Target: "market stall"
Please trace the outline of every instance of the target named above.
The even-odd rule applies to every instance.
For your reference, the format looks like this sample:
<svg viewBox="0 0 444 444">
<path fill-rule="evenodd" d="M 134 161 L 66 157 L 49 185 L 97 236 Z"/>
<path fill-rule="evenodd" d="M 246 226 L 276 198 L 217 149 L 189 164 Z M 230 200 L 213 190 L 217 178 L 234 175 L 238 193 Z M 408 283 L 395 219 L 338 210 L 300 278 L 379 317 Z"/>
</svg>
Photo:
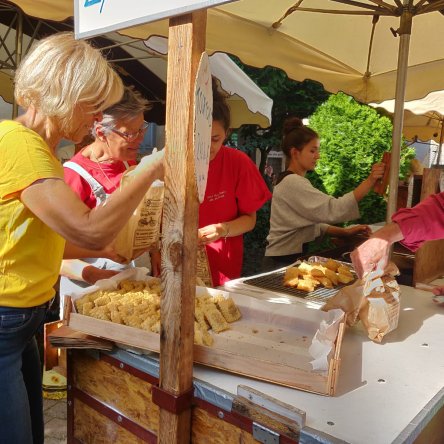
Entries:
<svg viewBox="0 0 444 444">
<path fill-rule="evenodd" d="M 434 410 L 442 407 L 441 396 L 442 380 L 437 371 L 442 365 L 441 357 L 434 347 L 423 346 L 433 351 L 424 359 L 412 345 L 418 340 L 427 345 L 430 340 L 412 331 L 418 324 L 406 318 L 405 330 L 398 328 L 398 342 L 386 342 L 383 346 L 372 343 L 358 330 L 353 331 L 347 344 L 348 361 L 343 379 L 338 367 L 342 345 L 342 325 L 338 328 L 324 379 L 313 389 L 313 379 L 320 380 L 319 374 L 308 367 L 302 369 L 309 380 L 293 379 L 293 387 L 324 394 L 336 394 L 330 398 L 316 394 L 301 395 L 300 391 L 257 382 L 217 371 L 193 367 L 193 358 L 206 355 L 219 360 L 221 356 L 193 345 L 193 331 L 195 296 L 197 209 L 198 203 L 196 193 L 204 188 L 204 175 L 195 177 L 194 109 L 197 101 L 194 92 L 194 82 L 204 47 L 206 13 L 201 11 L 170 19 L 168 83 L 175 79 L 175 88 L 169 88 L 167 101 L 166 184 L 163 224 L 161 317 L 158 332 L 158 350 L 145 335 L 139 344 L 132 343 L 137 337 L 132 330 L 111 329 L 98 322 L 85 324 L 78 314 L 67 315 L 67 323 L 73 327 L 105 338 L 114 332 L 113 342 L 160 351 L 160 359 L 136 357 L 122 350 L 115 355 L 103 354 L 98 360 L 78 351 L 70 356 L 69 409 L 70 442 L 91 442 L 103 438 L 103 442 L 188 442 L 190 437 L 196 442 L 227 442 L 227 432 L 233 432 L 233 442 L 297 442 L 299 432 L 301 438 L 321 441 L 342 439 L 351 442 L 373 442 L 397 439 L 433 397 L 438 399 L 431 404 Z M 442 320 L 425 302 L 424 311 L 417 305 L 414 290 L 405 289 L 407 309 L 414 307 L 415 314 L 435 335 Z M 387 372 L 396 370 L 403 375 L 391 374 L 395 382 L 393 392 L 378 393 L 373 382 L 377 375 L 381 388 L 391 378 L 378 376 L 382 357 L 386 357 Z M 406 393 L 406 370 L 425 373 L 424 362 L 430 365 L 426 386 L 418 390 L 416 381 L 407 386 L 411 391 Z M 270 353 L 272 357 L 262 378 L 281 383 L 271 372 L 283 370 L 277 364 L 290 353 Z M 240 397 L 237 389 L 240 381 L 257 389 L 260 393 L 247 391 Z M 378 407 L 381 395 L 393 402 L 387 412 Z M 357 369 L 367 372 L 365 378 L 372 382 L 362 386 L 362 379 L 355 373 Z M 246 374 L 257 379 L 259 366 L 249 362 L 253 369 Z M 311 421 L 304 427 L 304 415 L 294 407 L 307 411 Z M 335 393 L 336 382 L 342 379 L 352 385 L 339 386 Z M 193 386 L 193 375 L 205 382 Z M 265 402 L 259 401 L 249 405 L 247 401 L 267 398 Z M 215 366 L 234 371 L 217 361 Z M 422 430 L 420 426 L 413 429 L 412 436 Z M 237 365 L 245 363 L 237 355 Z M 233 373 L 244 373 L 238 366 Z M 410 365 L 412 355 L 417 366 Z M 375 411 L 383 411 L 384 416 L 376 415 Z M 213 363 L 203 359 L 205 365 Z M 336 416 L 326 415 L 333 411 Z"/>
</svg>

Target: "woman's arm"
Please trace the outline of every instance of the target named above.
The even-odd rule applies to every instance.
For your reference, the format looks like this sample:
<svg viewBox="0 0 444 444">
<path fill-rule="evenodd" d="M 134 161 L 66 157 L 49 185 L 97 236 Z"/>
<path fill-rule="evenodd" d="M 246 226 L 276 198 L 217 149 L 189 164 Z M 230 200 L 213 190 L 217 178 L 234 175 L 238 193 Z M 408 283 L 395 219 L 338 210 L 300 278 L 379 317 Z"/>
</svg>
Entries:
<svg viewBox="0 0 444 444">
<path fill-rule="evenodd" d="M 107 279 L 117 274 L 119 271 L 111 270 L 101 269 L 81 260 L 76 259 L 74 260 L 63 260 L 60 272 L 61 275 L 68 278 L 93 284 L 98 280 L 103 279 Z"/>
<path fill-rule="evenodd" d="M 203 244 L 207 244 L 216 241 L 221 238 L 238 236 L 252 230 L 256 223 L 256 212 L 244 214 L 235 219 L 227 222 L 223 222 L 206 226 L 199 229 L 199 239 Z"/>
<path fill-rule="evenodd" d="M 157 153 L 139 169 L 139 174 L 122 190 L 116 190 L 107 201 L 91 210 L 76 195 L 62 180 L 50 178 L 37 181 L 22 191 L 20 199 L 34 214 L 53 230 L 72 243 L 83 248 L 94 249 L 103 249 L 109 244 L 123 227 L 141 200 L 152 182 L 163 176 L 163 151 Z"/>
<path fill-rule="evenodd" d="M 385 167 L 385 163 L 377 163 L 372 166 L 371 172 L 367 179 L 364 180 L 353 192 L 355 197 L 358 202 L 369 193 L 374 186 L 377 180 L 382 178 L 384 174 Z"/>
<path fill-rule="evenodd" d="M 371 228 L 367 225 L 355 225 L 351 227 L 340 227 L 329 225 L 326 230 L 326 233 L 332 236 L 337 237 L 350 237 L 358 234 L 369 235 L 371 234 Z"/>
<path fill-rule="evenodd" d="M 398 224 L 393 222 L 376 231 L 371 238 L 362 244 L 351 253 L 351 257 L 353 265 L 358 276 L 362 278 L 364 274 L 378 268 L 384 269 L 388 261 L 389 249 L 392 244 L 403 239 L 403 235 Z"/>
<path fill-rule="evenodd" d="M 115 262 L 118 262 L 123 264 L 127 262 L 124 258 L 116 253 L 112 245 L 108 246 L 103 249 L 99 250 L 94 250 L 80 247 L 71 243 L 72 242 L 66 242 L 65 247 L 63 258 L 67 260 L 73 259 L 92 258 L 107 258 Z"/>
</svg>

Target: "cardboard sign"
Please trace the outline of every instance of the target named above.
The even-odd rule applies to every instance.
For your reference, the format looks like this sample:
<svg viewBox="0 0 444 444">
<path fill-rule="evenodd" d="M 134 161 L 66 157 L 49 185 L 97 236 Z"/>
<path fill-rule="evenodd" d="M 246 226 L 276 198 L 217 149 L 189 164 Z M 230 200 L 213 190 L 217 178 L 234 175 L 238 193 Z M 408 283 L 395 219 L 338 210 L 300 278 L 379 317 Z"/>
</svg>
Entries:
<svg viewBox="0 0 444 444">
<path fill-rule="evenodd" d="M 203 201 L 205 194 L 208 172 L 210 154 L 213 102 L 211 74 L 208 55 L 204 52 L 201 57 L 195 84 L 194 129 L 194 158 L 195 164 L 194 166 L 199 202 Z"/>
<path fill-rule="evenodd" d="M 75 0 L 74 4 L 75 24 L 75 38 L 85 38 L 100 35 L 108 32 L 130 27 L 167 18 L 185 14 L 198 10 L 212 7 L 226 3 L 232 2 L 237 0 L 165 0 L 161 1 L 121 0 Z"/>
</svg>

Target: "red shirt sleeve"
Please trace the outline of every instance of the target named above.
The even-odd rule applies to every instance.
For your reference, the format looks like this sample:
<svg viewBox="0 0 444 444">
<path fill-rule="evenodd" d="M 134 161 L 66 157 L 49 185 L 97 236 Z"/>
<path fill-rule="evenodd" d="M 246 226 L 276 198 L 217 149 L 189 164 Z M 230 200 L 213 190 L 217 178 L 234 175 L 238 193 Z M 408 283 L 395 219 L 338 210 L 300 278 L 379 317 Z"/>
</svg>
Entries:
<svg viewBox="0 0 444 444">
<path fill-rule="evenodd" d="M 239 214 L 242 214 L 256 212 L 267 201 L 271 199 L 272 195 L 258 169 L 251 159 L 245 154 L 239 151 L 234 151 L 238 158 L 239 171 L 237 176 L 238 180 L 235 193 L 238 204 Z"/>
<path fill-rule="evenodd" d="M 410 208 L 404 208 L 397 211 L 392 217 L 392 221 L 398 224 L 404 237 L 401 243 L 412 251 L 416 251 L 425 241 L 441 239 L 444 238 L 444 192 L 432 195 L 427 198 L 414 207 Z"/>
</svg>

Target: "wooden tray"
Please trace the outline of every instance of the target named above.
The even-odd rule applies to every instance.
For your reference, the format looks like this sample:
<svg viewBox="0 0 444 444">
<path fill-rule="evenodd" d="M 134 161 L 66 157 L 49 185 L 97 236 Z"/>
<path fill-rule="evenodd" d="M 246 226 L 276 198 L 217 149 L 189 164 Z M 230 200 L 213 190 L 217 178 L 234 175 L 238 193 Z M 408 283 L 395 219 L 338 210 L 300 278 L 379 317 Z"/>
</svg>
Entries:
<svg viewBox="0 0 444 444">
<path fill-rule="evenodd" d="M 341 344 L 345 325 L 343 316 L 340 320 L 336 340 L 330 355 L 327 371 L 313 371 L 310 363 L 312 359 L 308 350 L 322 320 L 327 319 L 329 315 L 321 311 L 298 305 L 277 304 L 266 301 L 261 301 L 245 295 L 231 293 L 242 314 L 242 319 L 230 325 L 230 330 L 217 334 L 211 332 L 214 338 L 213 347 L 194 345 L 194 362 L 254 378 L 325 395 L 334 395 L 339 369 Z M 160 352 L 160 338 L 158 334 L 127 326 L 97 319 L 72 312 L 69 317 L 68 321 L 71 328 L 133 347 L 156 352 Z M 229 293 L 211 289 L 202 289 L 198 287 L 198 292 L 206 291 L 212 295 Z"/>
</svg>

